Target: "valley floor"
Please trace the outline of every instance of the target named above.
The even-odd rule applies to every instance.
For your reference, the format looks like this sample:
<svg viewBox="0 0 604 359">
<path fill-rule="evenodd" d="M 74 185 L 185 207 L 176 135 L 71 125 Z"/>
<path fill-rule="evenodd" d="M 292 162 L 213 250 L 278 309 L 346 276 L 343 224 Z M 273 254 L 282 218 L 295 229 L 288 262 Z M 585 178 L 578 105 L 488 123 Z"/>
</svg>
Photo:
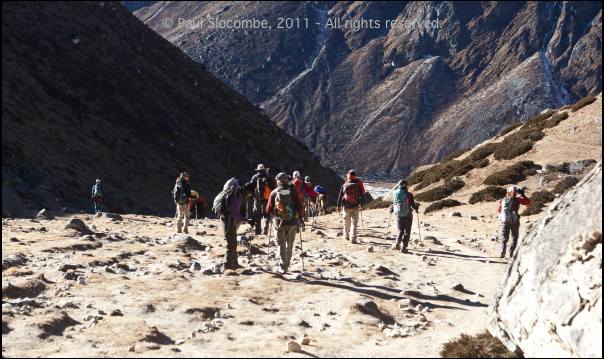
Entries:
<svg viewBox="0 0 604 359">
<path fill-rule="evenodd" d="M 490 239 L 498 226 L 491 205 L 459 207 L 464 217 L 450 217 L 446 211 L 421 216 L 423 242 L 418 241 L 417 218 L 413 228 L 411 254 L 404 255 L 387 249 L 394 242 L 387 239 L 388 210 L 384 209 L 365 211 L 360 236 L 361 244 L 353 245 L 338 237 L 339 219 L 336 214 L 319 217 L 314 228 L 309 224 L 303 233 L 306 271 L 302 272 L 299 247 L 295 250 L 291 275 L 277 275 L 276 247 L 267 245 L 268 238 L 259 235 L 253 242 L 259 251 L 249 260 L 244 254 L 245 248 L 239 245 L 241 270 L 209 275 L 213 264 L 220 263 L 225 248 L 217 220 L 201 220 L 194 224 L 191 236 L 201 244 L 197 249 L 187 247 L 181 237 L 173 237 L 172 219 L 137 215 L 124 215 L 122 219 L 76 215 L 101 236 L 82 236 L 64 228 L 68 217 L 51 220 L 3 219 L 2 230 L 3 282 L 2 351 L 3 357 L 42 356 L 185 356 L 386 357 L 438 356 L 442 344 L 463 333 L 473 334 L 485 331 L 487 307 L 499 288 L 507 262 L 496 257 L 498 244 Z M 310 340 L 301 353 L 287 353 L 287 344 L 291 341 L 301 342 L 305 336 Z M 464 289 L 451 289 L 459 282 Z M 379 311 L 374 309 L 368 301 L 376 303 Z M 19 298 L 37 294 L 33 299 Z"/>
</svg>

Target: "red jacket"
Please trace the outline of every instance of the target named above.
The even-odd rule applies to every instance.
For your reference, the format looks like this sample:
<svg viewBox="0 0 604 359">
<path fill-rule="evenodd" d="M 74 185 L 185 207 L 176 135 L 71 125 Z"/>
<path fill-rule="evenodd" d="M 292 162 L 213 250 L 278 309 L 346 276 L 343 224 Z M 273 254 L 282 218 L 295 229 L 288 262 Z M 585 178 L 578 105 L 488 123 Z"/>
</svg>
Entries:
<svg viewBox="0 0 604 359">
<path fill-rule="evenodd" d="M 514 212 L 518 212 L 519 210 L 520 205 L 529 206 L 531 205 L 531 202 L 529 198 L 525 196 L 520 196 L 522 197 L 514 197 L 515 201 L 513 205 L 512 210 Z M 497 212 L 500 213 L 502 208 L 502 203 L 503 199 L 501 200 L 500 200 L 498 205 Z"/>
<path fill-rule="evenodd" d="M 305 193 L 312 198 L 316 197 L 318 195 L 310 185 L 300 179 L 296 178 L 292 182 L 295 188 L 298 195 L 298 199 L 300 200 L 300 204 L 304 202 L 304 193 Z"/>
<path fill-rule="evenodd" d="M 204 197 L 200 194 L 199 195 L 196 201 L 194 198 L 190 198 L 189 201 L 189 205 L 190 209 L 194 209 L 195 208 L 195 204 L 197 204 L 203 207 L 204 209 L 206 206 L 206 201 Z"/>
</svg>

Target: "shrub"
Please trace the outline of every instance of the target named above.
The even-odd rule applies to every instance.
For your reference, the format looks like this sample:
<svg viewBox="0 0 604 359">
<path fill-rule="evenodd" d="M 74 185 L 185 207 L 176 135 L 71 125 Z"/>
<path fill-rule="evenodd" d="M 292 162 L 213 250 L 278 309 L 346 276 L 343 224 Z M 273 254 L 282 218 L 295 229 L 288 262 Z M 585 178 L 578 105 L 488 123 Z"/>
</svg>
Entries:
<svg viewBox="0 0 604 359">
<path fill-rule="evenodd" d="M 443 159 L 442 161 L 447 162 L 445 161 L 450 161 L 461 156 L 470 150 L 468 149 L 470 148 L 463 148 L 465 149 L 460 149 L 454 152 L 448 156 Z"/>
<path fill-rule="evenodd" d="M 474 204 L 480 202 L 487 202 L 494 201 L 498 200 L 502 198 L 506 195 L 506 189 L 501 187 L 493 186 L 489 186 L 479 191 L 474 193 L 473 193 L 469 200 L 469 204 Z"/>
<path fill-rule="evenodd" d="M 513 159 L 531 150 L 533 147 L 534 142 L 531 140 L 521 138 L 517 136 L 510 136 L 504 140 L 494 153 L 495 159 L 500 160 L 508 160 Z"/>
<path fill-rule="evenodd" d="M 549 119 L 544 123 L 544 128 L 551 128 L 555 127 L 561 122 L 565 120 L 570 116 L 567 112 L 558 112 Z"/>
<path fill-rule="evenodd" d="M 522 122 L 518 122 L 507 127 L 500 131 L 500 132 L 498 135 L 498 137 L 502 137 L 523 125 L 523 123 Z"/>
<path fill-rule="evenodd" d="M 440 200 L 432 203 L 425 209 L 425 213 L 427 213 L 445 208 L 447 208 L 459 206 L 464 204 L 456 200 L 450 199 L 443 199 L 445 200 Z"/>
<path fill-rule="evenodd" d="M 431 202 L 440 200 L 445 198 L 449 196 L 465 186 L 465 184 L 462 180 L 448 180 L 442 185 L 416 195 L 415 199 L 422 201 Z"/>
<path fill-rule="evenodd" d="M 499 146 L 499 143 L 489 143 L 487 144 L 482 146 L 478 148 L 469 155 L 469 158 L 476 161 L 481 160 L 489 156 L 495 152 Z"/>
<path fill-rule="evenodd" d="M 572 105 L 571 110 L 573 112 L 575 112 L 584 107 L 596 101 L 597 98 L 593 96 L 588 96 L 581 99 L 574 104 Z"/>
<path fill-rule="evenodd" d="M 512 165 L 502 171 L 496 172 L 487 177 L 483 182 L 487 185 L 491 185 L 498 186 L 516 183 L 526 179 L 526 177 L 534 174 L 536 170 L 540 168 L 540 166 L 531 161 L 523 161 Z"/>
<path fill-rule="evenodd" d="M 562 180 L 557 183 L 553 190 L 553 193 L 561 195 L 573 187 L 578 183 L 579 183 L 579 179 L 573 176 L 569 176 L 562 179 Z"/>
<path fill-rule="evenodd" d="M 547 203 L 551 202 L 556 198 L 554 194 L 546 190 L 534 192 L 530 199 L 531 199 L 531 206 L 524 210 L 522 214 L 524 216 L 528 216 L 540 213 Z"/>
<path fill-rule="evenodd" d="M 517 358 L 521 357 L 519 354 L 509 351 L 500 340 L 494 337 L 489 332 L 485 332 L 474 336 L 463 334 L 457 339 L 452 340 L 444 344 L 440 354 L 444 358 Z"/>
<path fill-rule="evenodd" d="M 478 160 L 474 162 L 474 167 L 477 168 L 484 168 L 488 166 L 490 162 L 487 158 L 483 158 L 483 159 Z"/>
</svg>

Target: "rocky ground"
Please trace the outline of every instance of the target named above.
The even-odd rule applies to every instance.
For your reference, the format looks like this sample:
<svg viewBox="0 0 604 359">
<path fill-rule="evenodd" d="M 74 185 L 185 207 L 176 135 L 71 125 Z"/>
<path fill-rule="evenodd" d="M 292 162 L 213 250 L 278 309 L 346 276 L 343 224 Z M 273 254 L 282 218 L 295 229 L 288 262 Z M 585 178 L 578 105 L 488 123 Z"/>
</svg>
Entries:
<svg viewBox="0 0 604 359">
<path fill-rule="evenodd" d="M 275 248 L 264 235 L 253 239 L 253 256 L 247 259 L 245 245 L 239 245 L 241 270 L 222 272 L 219 267 L 225 248 L 216 220 L 199 220 L 194 226 L 190 236 L 175 236 L 171 218 L 136 215 L 77 215 L 73 217 L 26 219 L 2 219 L 3 356 L 315 356 L 437 356 L 442 344 L 462 333 L 484 332 L 487 322 L 487 308 L 499 287 L 507 262 L 496 258 L 496 244 L 490 237 L 497 227 L 491 207 L 471 207 L 474 212 L 455 217 L 446 211 L 421 216 L 421 242 L 415 223 L 411 254 L 405 255 L 389 250 L 395 230 L 388 236 L 388 212 L 384 209 L 365 211 L 360 244 L 353 245 L 338 237 L 339 221 L 336 214 L 319 217 L 314 227 L 309 224 L 303 234 L 305 255 L 303 272 L 299 247 L 295 250 L 291 275 L 278 275 Z"/>
</svg>

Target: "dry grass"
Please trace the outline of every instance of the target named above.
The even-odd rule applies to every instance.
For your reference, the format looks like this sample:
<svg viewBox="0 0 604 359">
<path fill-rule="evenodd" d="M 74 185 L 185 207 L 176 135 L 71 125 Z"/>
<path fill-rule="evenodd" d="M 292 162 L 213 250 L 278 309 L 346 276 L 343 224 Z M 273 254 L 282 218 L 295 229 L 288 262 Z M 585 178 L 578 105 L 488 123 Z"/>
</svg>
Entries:
<svg viewBox="0 0 604 359">
<path fill-rule="evenodd" d="M 594 96 L 588 96 L 581 99 L 571 106 L 571 112 L 575 112 L 584 107 L 596 101 L 598 99 Z"/>
<path fill-rule="evenodd" d="M 443 358 L 518 358 L 522 356 L 509 351 L 500 340 L 486 332 L 473 336 L 463 334 L 457 339 L 445 343 L 440 353 Z"/>
<path fill-rule="evenodd" d="M 502 198 L 506 195 L 506 189 L 501 187 L 494 186 L 490 186 L 472 194 L 469 200 L 469 204 L 474 204 L 480 202 L 487 202 L 496 201 Z"/>
<path fill-rule="evenodd" d="M 432 203 L 425 209 L 425 213 L 436 211 L 441 209 L 446 208 L 454 207 L 463 205 L 464 204 L 456 200 L 450 199 L 443 199 L 445 200 L 440 200 Z"/>
<path fill-rule="evenodd" d="M 458 180 L 453 179 L 447 181 L 442 185 L 429 190 L 424 192 L 418 193 L 415 197 L 418 201 L 422 201 L 431 202 L 440 200 L 445 198 L 449 196 L 465 186 L 465 182 Z"/>
<path fill-rule="evenodd" d="M 528 216 L 540 213 L 547 204 L 551 202 L 556 198 L 554 194 L 546 190 L 534 192 L 530 198 L 531 200 L 531 206 L 526 209 L 522 212 L 522 216 Z"/>
<path fill-rule="evenodd" d="M 500 132 L 497 137 L 502 137 L 516 129 L 522 126 L 523 124 L 522 122 L 518 122 L 507 127 L 500 131 Z"/>
<path fill-rule="evenodd" d="M 529 176 L 535 174 L 536 170 L 542 167 L 538 165 L 531 161 L 522 161 L 517 163 L 510 166 L 502 171 L 496 172 L 488 176 L 484 181 L 485 185 L 501 186 L 503 185 L 514 184 L 524 180 Z"/>
<path fill-rule="evenodd" d="M 563 194 L 573 187 L 578 183 L 579 183 L 579 179 L 576 177 L 572 176 L 568 176 L 559 181 L 556 185 L 553 190 L 553 193 L 561 195 L 562 194 Z"/>
</svg>

